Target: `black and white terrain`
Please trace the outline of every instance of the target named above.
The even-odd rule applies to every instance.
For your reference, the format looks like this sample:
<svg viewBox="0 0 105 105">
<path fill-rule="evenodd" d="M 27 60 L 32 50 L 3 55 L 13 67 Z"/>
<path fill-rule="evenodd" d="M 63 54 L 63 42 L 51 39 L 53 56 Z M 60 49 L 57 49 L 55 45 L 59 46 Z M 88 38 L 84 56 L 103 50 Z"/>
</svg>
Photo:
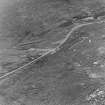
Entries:
<svg viewBox="0 0 105 105">
<path fill-rule="evenodd" d="M 0 0 L 0 105 L 105 105 L 105 1 L 103 0 Z"/>
</svg>

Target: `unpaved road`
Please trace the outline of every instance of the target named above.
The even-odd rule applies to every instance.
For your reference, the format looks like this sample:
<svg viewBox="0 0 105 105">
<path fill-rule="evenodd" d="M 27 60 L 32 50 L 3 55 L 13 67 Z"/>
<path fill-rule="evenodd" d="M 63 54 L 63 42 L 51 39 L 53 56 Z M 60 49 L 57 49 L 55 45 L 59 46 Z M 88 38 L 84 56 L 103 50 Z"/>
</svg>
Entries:
<svg viewBox="0 0 105 105">
<path fill-rule="evenodd" d="M 70 31 L 63 40 L 61 40 L 60 44 L 56 47 L 50 50 L 49 48 L 49 51 L 47 51 L 39 57 L 38 58 L 33 60 L 28 63 L 27 63 L 22 66 L 17 68 L 17 69 L 10 71 L 12 72 L 7 73 L 4 75 L 0 77 L 0 79 L 3 79 L 13 74 L 13 73 L 17 73 L 15 72 L 20 71 L 24 68 L 25 68 L 30 65 L 40 60 L 40 59 L 44 59 L 42 58 L 50 54 L 51 55 L 55 53 L 58 53 L 56 52 L 62 49 L 60 48 L 62 48 L 67 49 L 65 48 L 66 46 L 66 45 L 70 43 L 69 40 L 71 40 L 72 37 L 76 37 L 71 35 L 73 34 L 71 33 L 73 33 L 80 28 L 85 27 L 83 26 L 87 26 L 93 24 L 100 24 L 105 22 L 103 21 L 97 21 L 99 22 L 86 23 L 78 25 L 71 29 Z M 75 45 L 73 42 L 74 45 L 71 45 L 71 47 L 75 46 Z M 88 37 L 87 35 L 86 39 Z M 78 44 L 78 42 L 75 43 Z M 79 39 L 79 36 L 78 37 Z"/>
</svg>

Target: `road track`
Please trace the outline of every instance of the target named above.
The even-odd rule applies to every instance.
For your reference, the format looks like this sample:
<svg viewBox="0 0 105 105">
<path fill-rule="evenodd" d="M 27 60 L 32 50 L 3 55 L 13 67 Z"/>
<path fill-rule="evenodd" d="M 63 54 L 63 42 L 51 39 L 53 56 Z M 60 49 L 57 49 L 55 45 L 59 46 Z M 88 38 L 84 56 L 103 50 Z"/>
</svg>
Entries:
<svg viewBox="0 0 105 105">
<path fill-rule="evenodd" d="M 65 40 L 62 40 L 60 44 L 55 48 L 48 51 L 36 59 L 35 59 L 28 63 L 10 72 L 5 74 L 4 75 L 0 77 L 0 80 L 5 79 L 5 78 L 10 76 L 18 71 L 23 70 L 23 68 L 24 68 L 38 61 L 44 57 L 50 54 L 52 55 L 53 54 L 60 50 L 62 46 L 66 43 L 67 43 L 68 40 L 72 33 L 78 29 L 84 26 L 86 26 L 98 23 L 99 24 L 104 23 L 105 21 L 97 21 L 99 22 L 94 22 L 88 23 L 80 24 L 71 29 L 69 33 L 68 31 L 68 33 L 64 39 Z"/>
</svg>

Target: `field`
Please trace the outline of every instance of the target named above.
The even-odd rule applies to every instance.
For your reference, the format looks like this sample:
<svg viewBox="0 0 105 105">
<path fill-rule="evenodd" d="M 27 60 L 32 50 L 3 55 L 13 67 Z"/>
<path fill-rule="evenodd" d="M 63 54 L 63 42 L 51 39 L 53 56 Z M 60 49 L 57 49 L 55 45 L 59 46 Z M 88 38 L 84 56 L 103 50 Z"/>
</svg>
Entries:
<svg viewBox="0 0 105 105">
<path fill-rule="evenodd" d="M 4 8 L 0 12 L 0 49 L 0 105 L 105 105 L 105 16 L 105 5 L 104 1 L 94 0 L 52 0 L 54 1 L 48 0 L 15 0 L 12 2 L 6 3 L 8 0 L 0 8 Z"/>
</svg>

